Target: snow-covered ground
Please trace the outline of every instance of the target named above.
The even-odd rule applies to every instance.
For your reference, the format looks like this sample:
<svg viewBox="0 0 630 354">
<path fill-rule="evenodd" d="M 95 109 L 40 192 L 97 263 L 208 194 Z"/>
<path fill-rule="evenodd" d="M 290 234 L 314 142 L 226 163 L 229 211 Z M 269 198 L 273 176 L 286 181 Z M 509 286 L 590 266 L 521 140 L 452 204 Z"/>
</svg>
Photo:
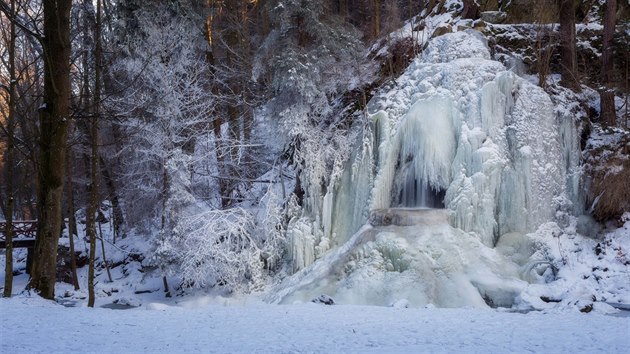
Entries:
<svg viewBox="0 0 630 354">
<path fill-rule="evenodd" d="M 23 292 L 28 277 L 21 273 L 14 278 L 13 299 L 0 299 L 0 354 L 92 352 L 104 353 L 185 352 L 451 352 L 630 353 L 630 213 L 625 214 L 618 225 L 599 225 L 572 206 L 584 204 L 577 194 L 581 169 L 575 98 L 559 92 L 550 97 L 529 83 L 535 77 L 522 78 L 491 58 L 484 39 L 472 31 L 440 36 L 397 82 L 397 86 L 372 103 L 375 122 L 383 126 L 391 163 L 375 182 L 372 176 L 359 179 L 355 175 L 372 173 L 374 141 L 368 142 L 365 154 L 355 159 L 369 168 L 354 167 L 346 182 L 357 197 L 343 195 L 336 204 L 332 193 L 321 196 L 325 209 L 320 244 L 312 242 L 320 235 L 308 225 L 303 235 L 293 229 L 293 255 L 302 271 L 290 277 L 283 273 L 268 281 L 277 283 L 259 285 L 266 293 L 227 298 L 207 296 L 217 289 L 185 289 L 179 273 L 168 278 L 173 298 L 165 298 L 161 274 L 152 262 L 149 240 L 138 234 L 113 242 L 111 230 L 104 230 L 112 282 L 98 260 L 95 310 L 86 308 L 87 266 L 77 271 L 81 290 L 74 291 L 70 284 L 56 283 L 57 303 Z M 418 156 L 410 170 L 447 192 L 446 209 L 431 212 L 439 222 L 416 221 L 366 226 L 354 235 L 335 231 L 362 225 L 368 214 L 354 208 L 385 210 L 388 206 L 415 204 L 389 201 L 411 180 L 395 167 L 399 151 L 403 157 Z M 424 46 L 434 28 L 451 16 L 446 14 L 427 20 L 424 29 L 414 34 L 412 21 L 394 36 L 411 36 Z M 307 302 L 320 294 L 331 294 L 339 305 L 325 306 Z M 595 135 L 587 142 L 591 147 L 610 145 L 611 135 Z M 15 273 L 24 272 L 26 250 L 16 250 Z M 383 192 L 370 199 L 370 189 L 380 183 Z M 4 258 L 0 253 L 0 286 L 4 280 Z M 441 126 L 434 126 L 436 117 L 451 117 Z M 494 230 L 498 224 L 505 231 L 496 241 Z M 85 242 L 77 240 L 77 250 L 87 252 Z M 530 182 L 551 188 L 526 189 Z M 427 119 L 431 119 L 431 130 L 423 130 Z M 509 178 L 496 177 L 511 170 Z M 264 304 L 260 299 L 285 305 Z M 411 194 L 412 201 L 425 199 Z M 512 307 L 492 310 L 489 306 Z M 67 245 L 67 234 L 60 243 Z"/>
<path fill-rule="evenodd" d="M 596 314 L 531 312 L 525 314 L 473 309 L 402 308 L 357 306 L 330 306 L 311 304 L 287 305 L 272 305 L 250 302 L 223 304 L 203 298 L 175 305 L 149 304 L 129 310 L 69 308 L 34 297 L 18 297 L 0 300 L 1 325 L 0 330 L 0 353 L 68 353 L 75 352 L 118 353 L 253 352 L 276 353 L 316 352 L 333 353 L 395 352 L 399 353 L 440 352 L 474 353 L 478 352 L 515 353 L 526 352 L 551 353 L 626 353 L 630 351 L 630 318 Z"/>
</svg>

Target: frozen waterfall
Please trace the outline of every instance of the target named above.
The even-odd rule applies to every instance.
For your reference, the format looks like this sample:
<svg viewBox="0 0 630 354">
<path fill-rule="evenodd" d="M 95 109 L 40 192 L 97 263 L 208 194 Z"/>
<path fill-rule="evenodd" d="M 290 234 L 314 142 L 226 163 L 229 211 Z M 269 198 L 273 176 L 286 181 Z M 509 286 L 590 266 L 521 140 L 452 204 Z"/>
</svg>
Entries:
<svg viewBox="0 0 630 354">
<path fill-rule="evenodd" d="M 483 35 L 470 30 L 438 36 L 397 81 L 394 89 L 372 99 L 370 103 L 371 125 L 359 143 L 342 176 L 332 182 L 322 200 L 322 227 L 298 225 L 290 233 L 294 260 L 298 259 L 301 271 L 272 291 L 270 302 L 305 301 L 325 293 L 343 303 L 390 305 L 402 299 L 416 306 L 431 304 L 442 306 L 509 306 L 524 285 L 516 259 L 527 259 L 529 254 L 507 257 L 494 248 L 502 235 L 510 235 L 509 244 L 525 253 L 532 252 L 525 235 L 553 218 L 558 210 L 579 202 L 576 181 L 575 127 L 564 117 L 557 117 L 551 100 L 543 90 L 507 70 L 501 63 L 492 60 Z M 424 211 L 412 208 L 441 208 Z M 323 258 L 316 260 L 318 247 Z M 373 225 L 359 229 L 369 220 Z"/>
<path fill-rule="evenodd" d="M 439 191 L 446 191 L 442 203 L 450 212 L 451 226 L 476 234 L 487 246 L 493 246 L 500 234 L 511 232 L 530 232 L 542 223 L 551 219 L 557 208 L 554 198 L 564 194 L 566 170 L 562 160 L 562 147 L 551 100 L 543 90 L 507 71 L 502 64 L 491 60 L 483 38 L 477 33 L 458 32 L 434 39 L 421 59 L 417 60 L 398 81 L 399 87 L 382 98 L 371 102 L 377 129 L 385 129 L 379 151 L 381 158 L 374 190 L 371 209 L 379 209 L 397 205 L 412 206 L 407 200 L 421 201 L 415 207 L 427 202 L 425 196 L 408 198 L 410 181 L 419 181 L 415 194 L 440 195 Z"/>
</svg>

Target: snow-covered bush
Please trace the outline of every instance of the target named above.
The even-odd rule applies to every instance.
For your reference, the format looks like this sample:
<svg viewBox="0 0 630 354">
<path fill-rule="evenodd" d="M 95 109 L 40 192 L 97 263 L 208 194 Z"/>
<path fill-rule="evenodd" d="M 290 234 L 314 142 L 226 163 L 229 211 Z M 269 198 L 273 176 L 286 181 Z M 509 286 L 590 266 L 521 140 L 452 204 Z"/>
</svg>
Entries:
<svg viewBox="0 0 630 354">
<path fill-rule="evenodd" d="M 181 275 L 185 286 L 204 287 L 222 286 L 229 292 L 249 289 L 249 282 L 253 283 L 262 278 L 264 265 L 262 257 L 262 240 L 254 236 L 255 219 L 252 214 L 240 207 L 226 210 L 212 210 L 195 216 L 187 220 L 186 232 L 180 246 Z"/>
<path fill-rule="evenodd" d="M 274 189 L 272 184 L 261 201 L 262 209 L 261 207 L 262 214 L 258 218 L 256 232 L 261 239 L 261 254 L 264 264 L 264 268 L 273 271 L 277 269 L 286 251 L 286 214 L 284 206 L 285 202 L 280 194 Z"/>
<path fill-rule="evenodd" d="M 156 252 L 165 268 L 167 274 L 181 279 L 183 286 L 189 288 L 206 288 L 219 287 L 226 292 L 246 292 L 260 290 L 266 283 L 269 274 L 276 270 L 286 249 L 283 202 L 282 196 L 275 192 L 272 185 L 262 199 L 258 215 L 253 214 L 255 210 L 248 210 L 238 207 L 225 210 L 209 210 L 201 212 L 197 210 L 184 210 L 181 214 L 194 216 L 180 217 L 171 237 L 160 239 L 157 244 Z"/>
</svg>

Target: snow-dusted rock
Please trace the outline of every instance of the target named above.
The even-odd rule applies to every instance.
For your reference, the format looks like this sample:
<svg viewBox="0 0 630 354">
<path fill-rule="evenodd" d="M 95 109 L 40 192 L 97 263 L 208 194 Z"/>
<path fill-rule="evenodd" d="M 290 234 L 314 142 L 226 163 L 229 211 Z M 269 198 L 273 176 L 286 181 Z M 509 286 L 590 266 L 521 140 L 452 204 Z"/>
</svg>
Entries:
<svg viewBox="0 0 630 354">
<path fill-rule="evenodd" d="M 311 300 L 311 302 L 319 304 L 328 305 L 334 305 L 335 303 L 334 299 L 331 297 L 325 294 L 323 294 L 318 297 Z"/>
<path fill-rule="evenodd" d="M 480 16 L 483 21 L 488 23 L 497 24 L 503 23 L 506 19 L 508 15 L 504 12 L 500 11 L 483 11 L 485 12 L 481 12 Z"/>
</svg>

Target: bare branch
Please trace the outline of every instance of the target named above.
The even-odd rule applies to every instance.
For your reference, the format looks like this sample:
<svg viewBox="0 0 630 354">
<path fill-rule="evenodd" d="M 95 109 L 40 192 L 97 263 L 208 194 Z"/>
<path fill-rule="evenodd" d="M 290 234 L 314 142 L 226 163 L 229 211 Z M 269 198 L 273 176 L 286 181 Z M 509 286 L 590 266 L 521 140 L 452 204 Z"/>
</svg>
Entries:
<svg viewBox="0 0 630 354">
<path fill-rule="evenodd" d="M 26 24 L 26 20 L 21 16 L 15 15 L 15 16 L 11 13 L 11 9 L 9 5 L 4 0 L 0 0 L 0 12 L 4 13 L 4 15 L 18 27 L 29 35 L 37 39 L 40 44 L 42 44 L 43 36 L 37 28 L 30 28 Z"/>
</svg>

